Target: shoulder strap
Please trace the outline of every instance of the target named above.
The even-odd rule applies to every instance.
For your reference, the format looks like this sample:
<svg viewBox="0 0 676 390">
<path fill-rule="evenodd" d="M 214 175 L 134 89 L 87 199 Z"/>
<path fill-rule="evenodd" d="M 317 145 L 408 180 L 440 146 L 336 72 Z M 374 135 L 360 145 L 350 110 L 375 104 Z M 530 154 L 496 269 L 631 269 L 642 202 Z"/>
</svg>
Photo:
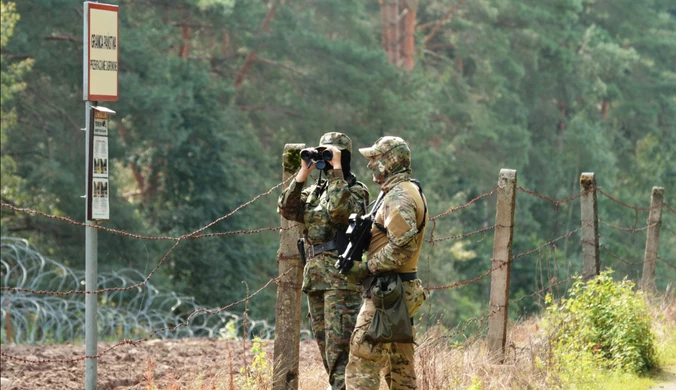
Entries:
<svg viewBox="0 0 676 390">
<path fill-rule="evenodd" d="M 421 197 L 421 202 L 423 203 L 424 207 L 424 211 L 422 223 L 418 229 L 420 231 L 424 228 L 426 224 L 427 214 L 427 205 L 425 199 L 423 195 L 422 187 L 420 181 L 416 179 L 411 179 L 410 181 L 417 186 L 418 189 Z"/>
</svg>

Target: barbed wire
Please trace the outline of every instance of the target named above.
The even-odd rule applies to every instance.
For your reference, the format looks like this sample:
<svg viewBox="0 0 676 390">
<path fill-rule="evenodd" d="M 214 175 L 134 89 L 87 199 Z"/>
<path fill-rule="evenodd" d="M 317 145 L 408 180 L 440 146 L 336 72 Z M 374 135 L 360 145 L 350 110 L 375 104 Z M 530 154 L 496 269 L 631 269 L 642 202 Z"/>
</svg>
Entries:
<svg viewBox="0 0 676 390">
<path fill-rule="evenodd" d="M 145 285 L 148 281 L 163 264 L 174 249 L 178 246 L 180 242 L 188 238 L 197 239 L 203 237 L 208 237 L 238 234 L 250 234 L 274 230 L 285 230 L 284 228 L 278 227 L 249 230 L 239 230 L 228 232 L 214 233 L 199 235 L 197 234 L 231 216 L 243 208 L 251 204 L 263 196 L 267 196 L 277 188 L 285 184 L 284 180 L 267 191 L 258 195 L 251 200 L 242 204 L 229 213 L 213 221 L 205 226 L 190 233 L 177 237 L 171 237 L 163 236 L 159 237 L 143 236 L 103 227 L 99 225 L 94 225 L 75 221 L 69 218 L 47 214 L 37 210 L 27 209 L 21 209 L 22 211 L 31 212 L 50 218 L 62 220 L 81 226 L 101 228 L 103 230 L 135 238 L 148 239 L 166 239 L 175 241 L 174 244 L 145 278 L 142 282 L 125 287 L 112 287 L 91 291 L 75 289 L 63 292 L 59 291 L 38 290 L 4 286 L 0 287 L 0 291 L 18 292 L 42 295 L 56 295 L 63 296 L 75 294 L 97 294 L 115 291 L 127 291 Z M 17 210 L 20 209 L 2 202 L 2 206 Z M 287 228 L 292 229 L 293 225 Z M 291 178 L 285 181 L 290 181 Z"/>
<path fill-rule="evenodd" d="M 663 224 L 662 223 L 661 227 L 675 235 L 676 235 L 676 231 L 673 230 L 667 226 Z"/>
<path fill-rule="evenodd" d="M 512 257 L 512 260 L 518 259 L 518 258 L 526 256 L 539 251 L 543 248 L 551 245 L 556 242 L 569 237 L 583 228 L 581 227 L 571 231 L 566 234 L 555 239 L 553 239 L 544 244 L 543 244 L 532 250 L 518 254 Z M 583 227 L 589 226 L 593 224 L 593 222 L 591 222 Z"/>
<path fill-rule="evenodd" d="M 579 198 L 592 192 L 596 190 L 596 188 L 590 188 L 590 189 L 575 195 L 559 200 L 555 200 L 547 196 L 537 193 L 534 191 L 526 189 L 521 186 L 517 186 L 516 188 L 521 191 L 525 193 L 539 198 L 547 201 L 557 206 L 558 207 L 559 205 L 575 199 Z"/>
<path fill-rule="evenodd" d="M 663 203 L 663 204 L 668 210 L 669 211 L 673 214 L 676 215 L 676 210 L 673 208 L 668 204 L 667 203 Z"/>
<path fill-rule="evenodd" d="M 496 225 L 492 225 L 492 226 L 468 233 L 450 236 L 434 239 L 432 234 L 431 234 L 429 239 L 424 241 L 432 243 L 452 239 L 457 239 L 464 238 L 489 231 L 494 229 Z"/>
<path fill-rule="evenodd" d="M 213 233 L 199 235 L 192 237 L 195 239 L 210 237 L 222 236 L 244 234 L 253 234 L 262 232 L 267 231 L 282 231 L 291 229 L 291 227 L 284 228 L 282 227 L 267 227 L 269 228 L 264 228 L 249 230 L 238 230 L 225 232 Z"/>
<path fill-rule="evenodd" d="M 633 262 L 630 261 L 620 257 L 612 252 L 607 248 L 605 244 L 602 244 L 598 247 L 604 249 L 610 256 L 628 265 L 637 265 L 645 263 L 643 262 L 645 261 Z"/>
<path fill-rule="evenodd" d="M 18 293 L 18 292 L 35 294 L 40 295 L 47 295 L 64 296 L 76 294 L 80 295 L 91 294 L 98 294 L 115 291 L 127 291 L 144 286 L 159 268 L 165 262 L 169 255 L 184 239 L 179 239 L 174 244 L 162 258 L 160 261 L 144 279 L 142 282 L 126 287 L 113 287 L 100 289 L 92 291 L 84 290 L 71 290 L 63 292 L 57 291 L 38 290 L 15 287 L 5 287 L 7 286 L 0 287 L 0 291 L 6 291 Z"/>
<path fill-rule="evenodd" d="M 480 317 L 473 317 L 468 319 L 464 321 L 465 323 L 463 327 L 460 327 L 460 323 L 452 332 L 445 334 L 440 338 L 445 339 L 451 339 L 461 334 L 465 334 L 470 325 L 476 323 L 479 330 L 485 326 L 485 322 L 492 316 L 500 311 L 500 308 L 490 310 L 484 315 Z M 421 344 L 425 344 L 424 340 Z"/>
<path fill-rule="evenodd" d="M 291 178 L 274 186 L 267 191 L 258 195 L 249 201 L 240 205 L 235 209 L 191 233 L 185 234 L 177 237 L 169 236 L 154 236 L 142 235 L 131 233 L 121 230 L 107 227 L 100 225 L 77 221 L 71 218 L 67 217 L 50 214 L 38 210 L 27 208 L 20 208 L 8 203 L 0 203 L 0 207 L 5 208 L 24 213 L 38 215 L 46 218 L 64 221 L 72 225 L 92 228 L 123 236 L 144 240 L 154 240 L 177 241 L 187 238 L 198 238 L 232 234 L 251 234 L 244 230 L 228 232 L 200 235 L 198 236 L 199 233 L 230 217 L 240 210 L 250 205 L 262 197 L 270 194 L 276 189 L 290 181 Z M 256 232 L 270 230 L 279 230 L 283 228 L 264 228 L 251 232 Z"/>
<path fill-rule="evenodd" d="M 228 218 L 243 208 L 246 207 L 262 197 L 270 194 L 276 189 L 294 179 L 294 177 L 290 177 L 285 181 L 283 181 L 269 189 L 268 191 L 260 194 L 255 197 L 249 201 L 239 206 L 229 213 L 217 219 L 203 227 L 192 232 L 192 233 L 182 236 L 183 237 L 187 236 L 188 237 L 196 236 L 196 235 L 218 223 Z"/>
<path fill-rule="evenodd" d="M 604 225 L 615 229 L 620 230 L 626 231 L 634 233 L 645 230 L 649 228 L 654 227 L 659 225 L 659 223 L 656 223 L 644 226 L 640 228 L 632 228 L 616 226 L 606 222 L 600 219 L 597 221 Z"/>
<path fill-rule="evenodd" d="M 241 303 L 247 302 L 252 298 L 268 287 L 272 283 L 280 279 L 294 268 L 292 268 L 275 278 L 271 279 L 256 291 L 239 300 L 215 310 L 211 310 L 202 308 L 196 310 L 188 316 L 184 322 L 181 322 L 174 326 L 170 326 L 154 330 L 148 336 L 135 340 L 125 339 L 112 345 L 96 355 L 82 355 L 78 357 L 70 359 L 28 359 L 21 357 L 8 354 L 4 352 L 0 352 L 2 358 L 34 364 L 55 363 L 72 363 L 88 359 L 98 359 L 111 351 L 124 345 L 132 345 L 137 346 L 142 343 L 161 332 L 175 331 L 179 328 L 189 326 L 190 322 L 196 315 L 201 314 L 216 315 Z"/>
<path fill-rule="evenodd" d="M 135 283 L 125 287 L 112 287 L 91 291 L 83 291 L 78 289 L 67 291 L 50 291 L 19 287 L 4 287 L 0 289 L 8 292 L 63 296 L 71 295 L 119 293 L 143 287 L 150 288 L 148 281 L 164 262 L 182 240 L 231 235 L 260 233 L 266 231 L 277 231 L 290 229 L 294 227 L 270 227 L 258 229 L 199 234 L 222 221 L 288 182 L 291 178 L 285 182 L 281 182 L 266 192 L 239 206 L 229 213 L 190 233 L 175 237 L 138 235 L 97 225 L 75 221 L 67 217 L 52 215 L 36 210 L 21 208 L 5 203 L 0 204 L 1 207 L 63 221 L 75 225 L 95 228 L 116 234 L 146 240 L 166 240 L 175 242 L 149 274 L 139 283 Z M 126 345 L 137 345 L 159 334 L 173 332 L 189 326 L 191 322 L 199 316 L 214 316 L 236 305 L 245 302 L 248 306 L 248 301 L 273 283 L 279 286 L 289 286 L 300 289 L 300 283 L 282 282 L 283 276 L 296 269 L 299 265 L 272 279 L 251 295 L 247 290 L 245 298 L 214 310 L 199 308 L 191 312 L 184 321 L 171 326 L 165 326 L 152 331 L 148 336 L 137 340 L 125 339 L 113 345 L 96 355 L 90 356 L 85 355 L 70 359 L 27 359 L 2 353 L 1 357 L 28 363 L 71 363 L 90 358 L 97 359 L 116 348 Z M 546 247 L 551 246 L 558 241 L 569 237 L 581 230 L 583 226 L 545 243 L 529 251 L 513 256 L 507 261 L 503 261 L 473 279 L 458 282 L 445 286 L 424 287 L 428 291 L 449 289 L 477 282 L 494 271 L 507 265 L 512 261 L 539 251 Z M 501 187 L 497 186 L 489 192 L 482 194 L 466 203 L 452 208 L 429 219 L 433 224 L 428 242 L 432 243 L 432 248 L 436 242 L 469 237 L 495 229 L 495 225 L 468 233 L 434 239 L 434 229 L 437 219 L 470 206 L 480 199 L 491 196 Z M 547 201 L 555 205 L 558 213 L 559 205 L 581 197 L 596 190 L 611 200 L 635 211 L 638 219 L 638 211 L 651 210 L 651 207 L 635 207 L 619 201 L 597 188 L 593 188 L 578 194 L 562 199 L 556 200 L 517 185 L 518 190 Z M 515 305 L 522 300 L 537 295 L 576 277 L 572 276 L 552 284 L 552 278 L 548 286 L 508 302 Z M 635 233 L 657 225 L 657 223 L 639 228 L 620 227 L 598 220 L 603 224 L 612 228 Z M 470 324 L 475 322 L 479 324 L 499 310 L 493 310 L 481 318 L 470 318 L 460 332 L 465 332 Z M 298 256 L 287 256 L 277 255 L 277 261 L 298 260 Z M 604 245 L 599 245 L 612 256 L 628 264 L 642 264 L 629 262 L 610 252 Z M 247 318 L 245 310 L 244 324 L 245 334 Z M 664 203 L 668 210 L 676 214 L 670 206 Z M 676 268 L 664 259 L 657 257 L 670 266 Z M 63 287 L 62 282 L 57 289 Z M 491 263 L 496 261 L 492 258 Z"/>
<path fill-rule="evenodd" d="M 485 272 L 474 278 L 469 280 L 461 281 L 456 282 L 449 285 L 441 286 L 429 286 L 423 288 L 428 291 L 439 290 L 443 290 L 450 289 L 458 287 L 477 282 L 478 281 L 490 274 L 494 271 L 503 267 L 508 264 L 508 261 L 503 261 L 496 266 L 491 268 Z M 491 262 L 495 260 L 491 259 Z"/>
<path fill-rule="evenodd" d="M 600 193 L 605 196 L 612 201 L 621 205 L 627 208 L 629 208 L 635 210 L 636 212 L 641 211 L 649 211 L 653 208 L 655 208 L 658 206 L 643 207 L 639 207 L 633 206 L 618 200 L 608 194 L 599 188 L 596 188 L 596 191 Z"/>
<path fill-rule="evenodd" d="M 664 259 L 659 256 L 657 256 L 657 259 L 661 260 L 663 262 L 668 266 L 672 268 L 676 269 L 676 265 L 672 264 L 665 259 Z"/>
<path fill-rule="evenodd" d="M 448 210 L 428 219 L 429 221 L 433 221 L 437 219 L 467 207 L 471 205 L 482 198 L 490 196 L 494 194 L 497 190 L 501 188 L 500 186 L 496 186 L 494 189 L 489 192 L 480 195 L 468 202 L 462 205 L 454 207 Z"/>
<path fill-rule="evenodd" d="M 501 268 L 509 262 L 503 261 L 501 263 L 472 279 L 456 282 L 449 285 L 439 286 L 428 286 L 423 288 L 430 291 L 435 290 L 442 290 L 454 288 L 462 286 L 476 282 L 492 273 L 494 271 Z M 518 254 L 512 257 L 510 261 L 523 257 L 541 250 L 541 249 L 565 238 L 569 237 L 583 228 L 581 227 L 571 231 L 566 234 L 554 239 L 548 241 L 547 243 L 543 244 L 532 250 Z M 593 224 L 592 221 L 585 226 Z M 494 257 L 491 262 L 495 260 Z"/>
<path fill-rule="evenodd" d="M 509 304 L 515 304 L 527 298 L 540 294 L 545 291 L 550 290 L 554 287 L 564 283 L 566 283 L 578 277 L 577 275 L 572 275 L 565 279 L 559 280 L 555 277 L 551 279 L 547 287 L 541 289 L 530 294 L 522 296 L 513 300 L 509 300 Z M 553 283 L 551 282 L 556 279 L 556 282 Z"/>
</svg>

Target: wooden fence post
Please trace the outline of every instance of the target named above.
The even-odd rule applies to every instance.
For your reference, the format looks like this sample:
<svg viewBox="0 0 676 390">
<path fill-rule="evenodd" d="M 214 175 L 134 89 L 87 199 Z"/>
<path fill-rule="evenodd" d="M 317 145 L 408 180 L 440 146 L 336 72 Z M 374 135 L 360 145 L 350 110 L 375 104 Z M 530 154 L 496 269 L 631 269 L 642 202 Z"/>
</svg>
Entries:
<svg viewBox="0 0 676 390">
<path fill-rule="evenodd" d="M 596 188 L 596 181 L 594 173 L 587 172 L 581 174 L 580 178 L 581 204 L 581 217 L 583 269 L 583 280 L 589 280 L 599 275 L 600 271 L 599 248 L 598 221 L 597 197 Z"/>
<path fill-rule="evenodd" d="M 489 318 L 487 340 L 487 345 L 492 358 L 502 363 L 504 359 L 506 336 L 506 329 L 508 313 L 508 305 L 512 252 L 513 231 L 515 207 L 517 174 L 516 170 L 502 169 L 499 176 L 499 187 L 497 197 L 497 205 L 495 225 L 491 280 L 490 297 L 490 306 L 491 314 Z"/>
<path fill-rule="evenodd" d="M 274 344 L 273 369 L 273 390 L 299 389 L 299 358 L 301 311 L 301 287 L 303 267 L 297 247 L 297 241 L 301 236 L 300 226 L 289 228 L 293 223 L 281 217 L 280 246 L 278 252 L 278 261 L 280 278 L 277 290 L 275 336 Z M 300 165 L 300 150 L 305 149 L 305 144 L 285 144 L 283 158 L 283 171 L 282 178 L 284 183 L 294 176 Z"/>
<path fill-rule="evenodd" d="M 647 222 L 648 226 L 643 268 L 643 272 L 641 284 L 641 289 L 645 291 L 652 291 L 656 288 L 654 280 L 657 256 L 659 247 L 659 237 L 661 224 L 662 210 L 664 191 L 664 187 L 653 187 L 651 198 L 651 206 Z"/>
</svg>

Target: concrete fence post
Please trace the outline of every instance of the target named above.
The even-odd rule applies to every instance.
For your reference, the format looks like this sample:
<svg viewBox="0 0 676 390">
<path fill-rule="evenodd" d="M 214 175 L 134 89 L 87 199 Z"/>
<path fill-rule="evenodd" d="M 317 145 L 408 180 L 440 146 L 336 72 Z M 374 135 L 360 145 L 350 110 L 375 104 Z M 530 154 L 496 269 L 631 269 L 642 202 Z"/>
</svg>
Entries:
<svg viewBox="0 0 676 390">
<path fill-rule="evenodd" d="M 275 390 L 299 389 L 299 357 L 301 313 L 301 287 L 303 267 L 297 247 L 297 241 L 301 236 L 300 226 L 289 228 L 296 222 L 291 222 L 281 217 L 280 246 L 278 252 L 278 261 L 280 278 L 277 290 L 275 336 L 273 358 L 274 363 L 272 383 Z M 284 183 L 295 175 L 300 165 L 300 151 L 305 148 L 305 144 L 286 144 L 283 153 L 283 171 L 282 178 Z"/>
<path fill-rule="evenodd" d="M 504 359 L 507 321 L 512 251 L 513 232 L 516 192 L 517 174 L 516 170 L 502 169 L 499 176 L 499 188 L 497 194 L 497 208 L 496 212 L 492 266 L 490 294 L 490 307 L 491 313 L 488 324 L 487 345 L 493 359 L 502 363 Z"/>
<path fill-rule="evenodd" d="M 595 173 L 586 172 L 581 174 L 580 178 L 581 204 L 581 231 L 583 266 L 583 280 L 589 280 L 599 275 L 600 271 L 599 245 L 597 195 Z"/>
<path fill-rule="evenodd" d="M 651 206 L 647 223 L 648 226 L 644 259 L 642 280 L 641 281 L 641 289 L 645 291 L 652 291 L 656 288 L 654 278 L 655 276 L 656 262 L 659 246 L 659 238 L 662 215 L 662 210 L 664 191 L 664 187 L 653 187 L 651 198 Z"/>
</svg>

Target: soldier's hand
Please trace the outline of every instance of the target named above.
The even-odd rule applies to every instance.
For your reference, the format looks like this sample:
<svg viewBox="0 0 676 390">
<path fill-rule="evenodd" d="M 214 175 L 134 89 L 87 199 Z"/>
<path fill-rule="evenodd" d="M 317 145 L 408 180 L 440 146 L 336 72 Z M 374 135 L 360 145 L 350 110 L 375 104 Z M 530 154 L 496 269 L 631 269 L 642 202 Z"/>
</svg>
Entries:
<svg viewBox="0 0 676 390">
<path fill-rule="evenodd" d="M 337 148 L 333 145 L 326 145 L 326 150 L 331 150 L 333 155 L 331 160 L 329 162 L 333 168 L 334 169 L 342 169 L 341 158 L 341 150 Z"/>
<path fill-rule="evenodd" d="M 301 160 L 301 166 L 299 171 L 296 176 L 295 181 L 301 183 L 306 181 L 311 171 L 315 169 L 315 163 L 312 161 L 307 161 Z M 303 151 L 316 152 L 316 148 L 308 148 L 301 150 L 301 154 Z"/>
<path fill-rule="evenodd" d="M 347 271 L 346 276 L 347 280 L 351 283 L 355 284 L 361 281 L 369 275 L 369 271 L 365 262 L 359 261 L 355 261 L 352 267 Z"/>
</svg>

